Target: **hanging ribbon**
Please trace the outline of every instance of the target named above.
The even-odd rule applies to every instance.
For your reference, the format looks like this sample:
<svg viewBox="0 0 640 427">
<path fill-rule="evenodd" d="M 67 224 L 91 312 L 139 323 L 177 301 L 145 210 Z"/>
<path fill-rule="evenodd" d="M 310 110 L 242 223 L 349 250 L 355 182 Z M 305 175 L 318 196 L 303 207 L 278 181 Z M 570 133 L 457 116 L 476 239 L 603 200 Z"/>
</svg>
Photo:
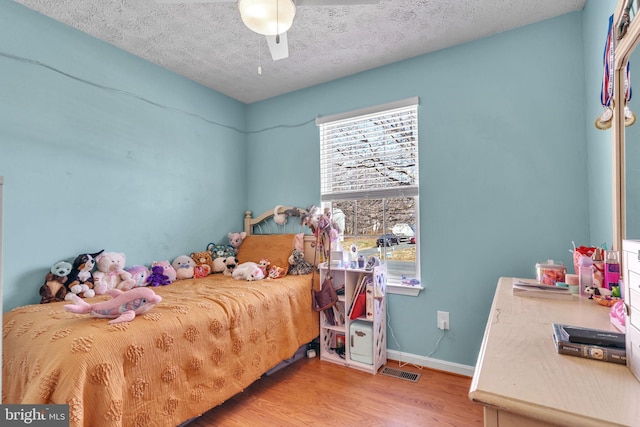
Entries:
<svg viewBox="0 0 640 427">
<path fill-rule="evenodd" d="M 595 124 L 596 128 L 603 130 L 611 128 L 611 120 L 613 116 L 613 112 L 611 102 L 613 98 L 614 82 L 615 48 L 614 35 L 613 14 L 609 19 L 607 36 L 603 56 L 603 73 L 601 91 L 601 104 L 604 110 L 602 114 L 595 120 Z M 628 61 L 625 69 L 624 86 L 625 99 L 624 108 L 625 126 L 629 126 L 636 122 L 636 116 L 628 107 L 629 101 L 631 100 L 632 92 L 630 80 L 630 65 Z"/>
<path fill-rule="evenodd" d="M 625 103 L 624 110 L 625 126 L 630 126 L 634 124 L 636 120 L 636 115 L 630 110 L 629 105 L 632 95 L 632 90 L 630 80 L 630 65 L 628 61 L 627 63 L 625 73 L 624 89 L 625 91 Z"/>
<path fill-rule="evenodd" d="M 601 93 L 601 103 L 604 110 L 602 114 L 596 119 L 595 124 L 596 127 L 603 130 L 611 127 L 611 120 L 613 116 L 613 112 L 611 108 L 611 102 L 613 95 L 614 69 L 614 48 L 613 15 L 611 15 L 609 19 L 607 36 L 603 56 L 603 71 Z"/>
</svg>

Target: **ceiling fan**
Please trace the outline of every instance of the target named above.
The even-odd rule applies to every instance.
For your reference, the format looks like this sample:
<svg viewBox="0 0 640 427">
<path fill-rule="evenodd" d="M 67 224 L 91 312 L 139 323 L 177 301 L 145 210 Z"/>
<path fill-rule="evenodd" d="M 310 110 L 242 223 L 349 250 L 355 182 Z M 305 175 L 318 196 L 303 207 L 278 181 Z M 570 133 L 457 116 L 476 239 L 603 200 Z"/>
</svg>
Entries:
<svg viewBox="0 0 640 427">
<path fill-rule="evenodd" d="M 296 7 L 315 6 L 349 5 L 376 4 L 381 0 L 294 0 L 274 0 L 154 0 L 158 3 L 184 4 L 189 3 L 227 3 L 237 1 L 241 17 L 245 25 L 254 32 L 265 35 L 273 61 L 289 57 L 288 47 L 287 32 L 291 26 L 295 17 Z"/>
</svg>

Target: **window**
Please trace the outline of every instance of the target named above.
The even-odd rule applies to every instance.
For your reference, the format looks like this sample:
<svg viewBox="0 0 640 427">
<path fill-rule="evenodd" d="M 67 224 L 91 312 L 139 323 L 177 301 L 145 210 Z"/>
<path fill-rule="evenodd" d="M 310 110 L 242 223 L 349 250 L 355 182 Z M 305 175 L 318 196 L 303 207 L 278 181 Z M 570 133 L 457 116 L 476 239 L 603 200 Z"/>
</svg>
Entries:
<svg viewBox="0 0 640 427">
<path fill-rule="evenodd" d="M 419 221 L 418 208 L 419 202 L 417 97 L 406 100 L 358 111 L 317 119 L 320 130 L 321 198 L 323 206 L 331 209 L 333 218 L 341 228 L 341 244 L 346 251 L 354 244 L 360 253 L 366 256 L 376 255 L 387 262 L 388 283 L 399 285 L 404 281 L 420 277 L 419 264 L 419 251 L 420 241 L 418 237 Z"/>
</svg>

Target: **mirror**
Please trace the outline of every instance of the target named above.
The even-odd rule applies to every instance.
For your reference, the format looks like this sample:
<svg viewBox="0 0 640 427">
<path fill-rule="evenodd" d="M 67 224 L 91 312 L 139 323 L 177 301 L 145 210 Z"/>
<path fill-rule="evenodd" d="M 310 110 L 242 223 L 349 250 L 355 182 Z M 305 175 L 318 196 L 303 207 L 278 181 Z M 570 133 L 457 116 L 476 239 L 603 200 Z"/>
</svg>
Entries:
<svg viewBox="0 0 640 427">
<path fill-rule="evenodd" d="M 625 234 L 621 237 L 624 239 L 633 239 L 640 240 L 640 123 L 637 123 L 633 126 L 625 127 L 624 165 L 624 169 L 625 199 L 624 203 L 625 209 Z M 631 98 L 630 105 L 631 110 L 637 113 L 640 112 L 640 99 Z M 632 54 L 630 60 L 631 65 L 640 66 L 640 47 L 637 52 Z"/>
<path fill-rule="evenodd" d="M 612 124 L 613 196 L 613 249 L 620 250 L 624 239 L 640 239 L 640 125 L 625 127 L 624 102 L 614 104 Z M 635 49 L 640 40 L 640 19 L 634 19 L 637 11 L 638 0 L 619 0 L 614 15 L 614 23 L 616 38 L 615 53 L 614 102 L 625 98 L 624 80 L 627 61 L 638 64 L 638 60 L 634 61 L 634 57 L 640 59 L 640 53 L 634 54 Z M 634 112 L 634 105 L 639 106 L 640 102 L 632 97 L 628 107 Z"/>
</svg>

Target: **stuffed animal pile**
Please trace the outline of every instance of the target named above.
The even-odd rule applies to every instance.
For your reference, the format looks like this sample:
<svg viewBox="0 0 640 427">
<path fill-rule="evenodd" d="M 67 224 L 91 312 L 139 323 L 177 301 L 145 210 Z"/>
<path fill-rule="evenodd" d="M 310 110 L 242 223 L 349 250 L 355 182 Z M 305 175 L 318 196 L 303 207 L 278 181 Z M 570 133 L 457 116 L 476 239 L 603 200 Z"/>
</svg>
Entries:
<svg viewBox="0 0 640 427">
<path fill-rule="evenodd" d="M 231 232 L 227 234 L 229 242 L 224 244 L 209 243 L 205 251 L 193 252 L 188 256 L 184 255 L 177 256 L 171 263 L 166 260 L 153 262 L 150 267 L 143 265 L 134 265 L 126 267 L 126 255 L 122 252 L 111 252 L 102 250 L 92 253 L 82 253 L 76 256 L 72 263 L 64 260 L 56 263 L 52 266 L 39 290 L 41 304 L 62 301 L 72 301 L 76 307 L 69 310 L 80 310 L 90 310 L 79 299 L 92 297 L 105 294 L 115 296 L 123 292 L 128 293 L 136 288 L 163 286 L 169 285 L 177 280 L 201 278 L 213 273 L 219 273 L 240 280 L 254 281 L 267 278 L 274 279 L 287 275 L 287 269 L 273 265 L 265 257 L 257 263 L 251 262 L 240 264 L 237 258 L 238 249 L 248 235 L 244 232 Z M 290 258 L 289 274 L 306 274 L 311 271 L 311 265 L 305 261 L 300 250 L 295 249 Z M 302 210 L 284 213 L 288 216 L 301 216 Z M 298 245 L 302 246 L 302 233 Z"/>
</svg>

